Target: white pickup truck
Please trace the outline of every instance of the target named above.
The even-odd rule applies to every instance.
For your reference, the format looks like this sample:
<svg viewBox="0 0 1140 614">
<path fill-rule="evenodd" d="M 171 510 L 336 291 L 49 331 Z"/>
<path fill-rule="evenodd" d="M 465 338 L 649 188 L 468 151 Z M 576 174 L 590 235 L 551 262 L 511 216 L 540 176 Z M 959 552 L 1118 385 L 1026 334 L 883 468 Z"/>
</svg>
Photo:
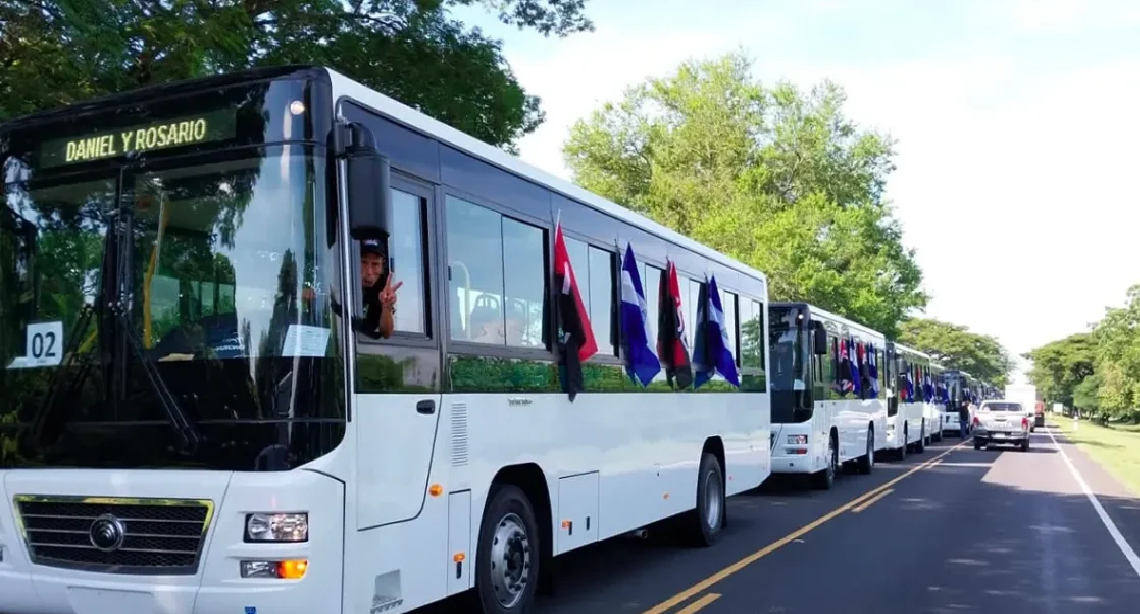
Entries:
<svg viewBox="0 0 1140 614">
<path fill-rule="evenodd" d="M 1032 418 L 1026 415 L 1023 407 L 1019 402 L 1008 400 L 984 400 L 973 416 L 973 441 L 975 451 L 996 444 L 1015 444 L 1024 452 L 1029 450 L 1030 431 Z"/>
</svg>

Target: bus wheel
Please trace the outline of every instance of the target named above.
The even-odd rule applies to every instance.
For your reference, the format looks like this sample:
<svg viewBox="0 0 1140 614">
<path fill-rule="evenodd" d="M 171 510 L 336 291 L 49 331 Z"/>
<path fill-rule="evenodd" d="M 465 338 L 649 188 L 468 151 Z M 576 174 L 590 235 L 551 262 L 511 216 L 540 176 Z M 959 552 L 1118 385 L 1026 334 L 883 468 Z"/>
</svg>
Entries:
<svg viewBox="0 0 1140 614">
<path fill-rule="evenodd" d="M 485 614 L 502 614 L 531 611 L 535 599 L 539 574 L 539 533 L 535 513 L 529 500 L 517 486 L 502 485 L 493 489 L 480 529 L 475 574 L 476 594 Z"/>
<path fill-rule="evenodd" d="M 689 532 L 696 546 L 711 546 L 717 542 L 724 524 L 725 512 L 725 489 L 722 469 L 716 456 L 706 451 L 702 456 L 698 477 L 696 508 L 690 516 Z"/>
<path fill-rule="evenodd" d="M 924 453 L 925 449 L 926 439 L 925 426 L 925 422 L 921 428 L 919 440 L 915 443 L 915 453 L 920 454 Z"/>
<path fill-rule="evenodd" d="M 825 469 L 818 472 L 813 475 L 816 488 L 824 490 L 830 489 L 834 484 L 836 476 L 838 472 L 839 458 L 836 442 L 834 437 L 828 436 L 828 465 Z"/>
</svg>

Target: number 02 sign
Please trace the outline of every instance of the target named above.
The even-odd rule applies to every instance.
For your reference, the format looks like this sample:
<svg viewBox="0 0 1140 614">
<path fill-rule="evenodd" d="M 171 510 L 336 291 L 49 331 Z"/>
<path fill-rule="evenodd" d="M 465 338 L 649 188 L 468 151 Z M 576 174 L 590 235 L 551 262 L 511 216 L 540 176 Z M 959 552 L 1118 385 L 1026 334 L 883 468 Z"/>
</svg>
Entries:
<svg viewBox="0 0 1140 614">
<path fill-rule="evenodd" d="M 26 347 L 24 356 L 25 366 L 31 367 L 38 366 L 53 366 L 61 363 L 63 355 L 63 327 L 61 321 L 30 323 L 27 330 Z"/>
</svg>

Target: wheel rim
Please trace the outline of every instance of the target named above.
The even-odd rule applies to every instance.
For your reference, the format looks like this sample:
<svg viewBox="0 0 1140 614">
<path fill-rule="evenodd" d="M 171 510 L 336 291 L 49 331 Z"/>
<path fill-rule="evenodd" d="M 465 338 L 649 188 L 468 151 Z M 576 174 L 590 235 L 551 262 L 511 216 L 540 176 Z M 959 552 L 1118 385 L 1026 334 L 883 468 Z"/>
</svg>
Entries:
<svg viewBox="0 0 1140 614">
<path fill-rule="evenodd" d="M 719 478 L 715 470 L 710 470 L 706 473 L 705 482 L 705 493 L 706 523 L 710 529 L 715 529 L 719 524 L 721 509 L 721 486 Z"/>
<path fill-rule="evenodd" d="M 500 521 L 494 533 L 490 558 L 491 572 L 490 576 L 497 600 L 502 607 L 511 608 L 521 600 L 527 585 L 531 561 L 529 539 L 526 532 L 524 523 L 516 513 L 508 513 Z"/>
</svg>

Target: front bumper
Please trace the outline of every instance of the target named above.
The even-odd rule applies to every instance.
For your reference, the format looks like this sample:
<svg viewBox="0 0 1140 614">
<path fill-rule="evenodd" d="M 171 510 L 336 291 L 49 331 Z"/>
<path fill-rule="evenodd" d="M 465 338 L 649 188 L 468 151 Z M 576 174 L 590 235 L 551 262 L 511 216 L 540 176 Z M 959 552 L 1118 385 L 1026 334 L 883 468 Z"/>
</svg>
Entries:
<svg viewBox="0 0 1140 614">
<path fill-rule="evenodd" d="M 301 470 L 277 473 L 255 473 L 185 470 L 175 471 L 153 470 L 120 471 L 39 469 L 0 471 L 0 612 L 27 614 L 203 614 L 215 612 L 339 612 L 341 599 L 343 524 L 343 484 L 320 474 Z M 19 502 L 31 495 L 61 503 L 69 511 L 100 504 L 161 506 L 170 501 L 201 500 L 213 503 L 194 567 L 180 574 L 128 573 L 104 566 L 96 570 L 79 566 L 61 567 L 33 557 L 33 543 L 47 539 L 39 534 L 48 531 L 30 524 L 33 514 L 25 515 Z M 308 543 L 244 544 L 245 515 L 248 511 L 305 510 L 310 513 Z M 312 563 L 301 579 L 253 579 L 240 576 L 240 561 L 305 560 Z M 125 514 L 121 522 L 128 534 L 142 530 L 139 523 L 183 522 L 179 520 L 132 520 Z M 75 534 L 79 548 L 70 553 L 81 552 L 89 535 Z M 152 536 L 136 535 L 136 539 L 153 540 Z"/>
</svg>

